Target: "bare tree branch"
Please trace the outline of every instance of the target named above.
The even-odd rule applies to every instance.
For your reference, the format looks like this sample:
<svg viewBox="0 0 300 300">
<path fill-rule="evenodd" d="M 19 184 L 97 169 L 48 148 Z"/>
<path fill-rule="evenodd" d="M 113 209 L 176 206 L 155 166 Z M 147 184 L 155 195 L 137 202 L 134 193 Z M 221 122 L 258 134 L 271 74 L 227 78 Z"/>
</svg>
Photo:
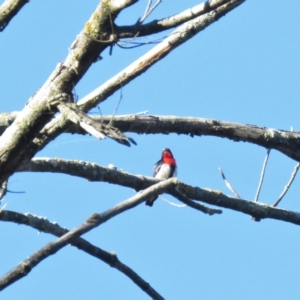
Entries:
<svg viewBox="0 0 300 300">
<path fill-rule="evenodd" d="M 19 171 L 47 172 L 62 173 L 85 178 L 91 181 L 102 181 L 132 188 L 136 190 L 141 190 L 146 188 L 153 184 L 158 182 L 158 180 L 153 178 L 137 175 L 136 176 L 126 173 L 108 168 L 107 168 L 81 161 L 72 161 L 57 159 L 45 159 L 34 159 L 21 169 Z M 179 182 L 178 185 L 179 191 L 184 194 L 188 198 L 201 201 L 215 206 L 222 207 L 244 213 L 254 217 L 256 219 L 267 219 L 267 218 L 279 220 L 295 224 L 300 226 L 300 213 L 281 209 L 274 208 L 266 204 L 261 203 L 257 203 L 243 199 L 238 199 L 227 196 L 218 191 L 211 191 L 192 186 Z M 172 188 L 166 192 L 172 195 Z"/>
<path fill-rule="evenodd" d="M 217 214 L 221 214 L 222 212 L 223 211 L 219 209 L 215 209 L 204 206 L 203 204 L 197 203 L 190 199 L 185 195 L 176 189 L 171 190 L 169 193 L 184 203 L 188 206 L 207 214 L 212 215 Z"/>
<path fill-rule="evenodd" d="M 190 39 L 213 23 L 217 21 L 227 13 L 235 8 L 243 2 L 243 0 L 232 0 L 207 14 L 195 18 L 185 23 L 174 31 L 163 41 L 116 75 L 114 76 L 105 83 L 83 98 L 78 102 L 78 106 L 81 106 L 84 111 L 88 111 L 102 102 L 120 88 L 120 83 L 123 87 L 135 78 L 143 73 L 157 62 L 162 59 L 176 48 L 185 42 Z"/>
<path fill-rule="evenodd" d="M 132 280 L 135 284 L 151 297 L 155 299 L 163 299 L 161 295 L 151 287 L 149 283 L 144 280 L 135 272 L 129 267 L 120 261 L 115 253 L 111 253 L 93 245 L 84 239 L 79 237 L 70 240 L 70 244 L 87 253 L 99 259 L 122 273 Z M 60 237 L 69 232 L 67 229 L 60 227 L 57 223 L 53 223 L 44 218 L 39 217 L 28 214 L 22 214 L 15 212 L 4 210 L 6 211 L 0 211 L 0 220 L 2 221 L 13 222 L 17 224 L 21 224 L 29 226 L 38 230 L 39 231 L 52 234 L 58 237 Z M 1 280 L 5 280 L 3 277 Z M 7 287 L 8 285 L 11 283 L 7 283 Z"/>
<path fill-rule="evenodd" d="M 102 224 L 112 218 L 136 206 L 145 201 L 148 197 L 165 192 L 169 189 L 176 186 L 178 181 L 174 178 L 171 178 L 158 183 L 151 187 L 140 192 L 134 196 L 116 205 L 110 209 L 100 214 L 95 213 L 82 224 L 76 228 L 67 232 L 55 241 L 47 244 L 10 271 L 0 279 L 0 291 L 25 276 L 37 265 L 46 258 L 60 250 L 73 240 Z"/>
<path fill-rule="evenodd" d="M 113 125 L 123 132 L 134 132 L 140 134 L 157 134 L 162 133 L 167 134 L 171 133 L 182 134 L 186 134 L 192 137 L 205 135 L 212 136 L 216 136 L 229 139 L 235 141 L 249 142 L 263 147 L 277 150 L 291 158 L 297 161 L 300 161 L 300 152 L 298 151 L 300 147 L 300 132 L 279 130 L 271 128 L 261 127 L 253 125 L 230 122 L 211 119 L 189 117 L 163 116 L 155 116 L 141 117 L 134 115 L 127 115 L 123 116 L 115 116 Z M 101 116 L 104 123 L 108 122 L 110 116 Z"/>
<path fill-rule="evenodd" d="M 23 6 L 29 2 L 29 0 L 5 0 L 3 4 L 0 7 L 0 31 L 3 31 L 15 15 L 21 10 Z"/>
<path fill-rule="evenodd" d="M 0 183 L 7 178 L 21 165 L 27 162 L 35 153 L 29 149 L 32 147 L 32 142 L 38 133 L 52 118 L 58 104 L 66 101 L 65 95 L 71 95 L 74 87 L 86 72 L 93 62 L 96 62 L 101 52 L 109 46 L 109 43 L 105 43 L 95 42 L 94 39 L 105 40 L 112 31 L 112 23 L 123 9 L 135 3 L 137 0 L 107 0 L 100 3 L 83 29 L 71 46 L 69 54 L 64 62 L 59 64 L 41 88 L 30 100 L 11 126 L 4 132 L 0 138 L 0 167 L 1 171 L 0 178 Z"/>
<path fill-rule="evenodd" d="M 103 124 L 101 121 L 97 121 L 86 115 L 83 111 L 79 109 L 75 103 L 62 103 L 58 105 L 58 108 L 63 115 L 63 118 L 68 119 L 77 125 L 81 127 L 88 133 L 99 139 L 103 139 L 107 136 L 116 141 L 124 145 L 128 146 L 132 145 L 130 143 L 136 144 L 132 138 L 128 137 L 121 132 L 117 129 L 109 124 L 107 125 Z"/>
<path fill-rule="evenodd" d="M 115 31 L 118 37 L 123 38 L 132 38 L 137 36 L 140 37 L 149 35 L 171 29 L 182 24 L 202 15 L 208 13 L 213 10 L 231 1 L 232 0 L 210 0 L 197 5 L 178 14 L 159 20 L 154 20 L 146 24 L 137 23 L 133 25 L 129 26 L 116 26 Z M 239 1 L 241 3 L 245 1 Z"/>
<path fill-rule="evenodd" d="M 161 2 L 161 0 L 157 0 L 157 1 L 151 8 L 152 0 L 148 0 L 148 3 L 144 14 L 142 18 L 139 19 L 137 23 L 140 24 L 144 22 L 144 21 L 154 10 Z"/>
<path fill-rule="evenodd" d="M 264 177 L 265 173 L 266 167 L 268 160 L 271 149 L 268 149 L 267 152 L 266 156 L 264 161 L 262 170 L 259 183 L 255 197 L 254 201 L 257 202 L 259 197 L 260 192 Z"/>
<path fill-rule="evenodd" d="M 115 116 L 113 125 L 123 132 L 134 132 L 140 134 L 157 134 L 162 133 L 167 134 L 171 133 L 182 134 L 186 134 L 192 137 L 205 135 L 212 136 L 216 136 L 229 139 L 235 141 L 240 141 L 252 143 L 263 147 L 277 150 L 291 158 L 297 161 L 300 161 L 300 153 L 298 150 L 300 147 L 300 132 L 280 130 L 252 125 L 210 119 L 189 117 L 163 116 L 155 116 L 141 117 L 134 115 L 126 115 L 124 116 Z M 102 116 L 101 118 L 104 123 L 108 122 L 110 116 Z"/>
<path fill-rule="evenodd" d="M 162 181 L 142 176 L 136 176 L 116 170 L 81 161 L 68 161 L 60 159 L 31 159 L 37 152 L 63 132 L 89 133 L 98 138 L 108 136 L 124 144 L 130 145 L 134 141 L 122 133 L 126 131 L 146 134 L 155 133 L 170 133 L 187 134 L 191 137 L 205 135 L 223 137 L 235 141 L 245 141 L 271 149 L 275 149 L 300 162 L 300 133 L 218 121 L 192 118 L 160 117 L 121 116 L 108 119 L 87 116 L 86 112 L 93 108 L 170 53 L 177 47 L 245 1 L 243 0 L 211 0 L 176 15 L 143 25 L 142 23 L 160 1 L 151 8 L 151 0 L 142 20 L 133 26 L 115 26 L 115 20 L 121 11 L 139 0 L 101 0 L 97 8 L 71 46 L 69 54 L 64 62 L 60 63 L 43 86 L 28 102 L 22 112 L 5 115 L 0 115 L 0 184 L 0 200 L 7 191 L 7 181 L 9 176 L 17 171 L 52 172 L 78 176 L 93 181 L 102 181 L 125 186 L 140 191 L 133 197 L 100 214 L 94 214 L 81 225 L 70 231 L 43 219 L 28 214 L 22 215 L 0 209 L 0 220 L 21 223 L 37 228 L 44 228 L 60 238 L 46 245 L 0 279 L 0 291 L 26 275 L 38 264 L 61 249 L 69 243 L 98 258 L 125 274 L 150 296 L 155 299 L 164 299 L 153 288 L 131 269 L 119 261 L 117 257 L 85 241 L 79 236 L 102 224 L 111 218 L 138 205 L 151 196 L 166 192 L 193 208 L 210 215 L 222 213 L 220 209 L 211 208 L 195 201 L 202 201 L 219 207 L 223 207 L 250 215 L 257 221 L 266 218 L 275 219 L 300 225 L 300 213 L 275 208 L 290 187 L 297 173 L 300 163 L 295 168 L 290 180 L 277 201 L 271 206 L 257 202 L 258 196 L 263 178 L 264 170 L 262 174 L 255 202 L 228 197 L 217 191 L 206 190 L 180 182 L 175 178 Z M 103 51 L 123 38 L 145 36 L 178 26 L 182 25 L 157 46 L 81 100 L 77 104 L 73 103 L 73 89 L 93 63 L 97 61 Z M 30 0 L 6 0 L 0 8 L 0 31 L 4 30 L 12 18 Z M 12 9 L 3 14 L 3 9 L 9 3 Z"/>
<path fill-rule="evenodd" d="M 102 181 L 121 185 L 133 188 L 138 191 L 145 189 L 156 183 L 160 182 L 160 180 L 149 177 L 129 175 L 128 173 L 119 172 L 115 169 L 101 167 L 101 166 L 82 161 L 74 161 L 58 159 L 42 158 L 33 158 L 30 162 L 17 171 L 26 172 L 26 171 L 39 172 L 47 172 L 62 173 L 74 176 L 85 178 L 91 181 Z M 207 214 L 212 215 L 216 213 L 220 214 L 221 210 L 209 208 L 201 204 L 196 203 L 188 198 L 188 197 L 177 191 L 173 191 L 169 193 L 189 206 L 201 211 Z"/>
<path fill-rule="evenodd" d="M 273 207 L 276 207 L 283 198 L 289 189 L 295 178 L 299 169 L 300 165 L 300 163 L 296 163 L 298 164 L 294 167 L 293 173 L 292 171 L 291 177 L 289 181 L 286 186 L 285 186 L 283 191 L 279 197 L 273 205 Z"/>
<path fill-rule="evenodd" d="M 231 185 L 229 181 L 226 178 L 224 173 L 223 172 L 222 168 L 218 168 L 225 183 L 225 184 L 229 190 L 233 193 L 234 196 L 235 194 L 235 197 L 241 199 L 241 198 L 235 190 Z"/>
<path fill-rule="evenodd" d="M 34 95 L 22 112 L 17 117 L 14 123 L 4 132 L 0 138 L 0 182 L 6 179 L 21 165 L 25 163 L 34 156 L 36 152 L 46 145 L 46 143 L 60 134 L 62 130 L 68 123 L 59 122 L 60 118 L 57 118 L 57 123 L 52 123 L 52 136 L 42 133 L 43 141 L 37 137 L 38 132 L 48 123 L 53 115 L 53 103 L 48 100 L 63 93 L 70 94 L 72 89 L 103 50 L 107 47 L 108 43 L 102 43 L 98 40 L 104 40 L 112 29 L 112 23 L 122 9 L 136 2 L 136 0 L 128 0 L 118 1 L 108 0 L 99 4 L 96 11 L 72 45 L 70 53 L 63 64 L 59 64 L 42 88 Z M 145 71 L 156 62 L 165 56 L 171 51 L 220 18 L 243 2 L 242 0 L 233 0 L 206 15 L 198 17 L 186 23 L 173 32 L 174 33 L 159 45 L 153 48 L 150 52 L 139 59 L 95 91 L 80 101 L 83 110 L 86 111 L 95 106 L 119 89 L 121 81 L 123 86 Z M 25 122 L 29 123 L 31 126 L 21 126 Z M 97 31 L 97 36 L 92 35 Z M 56 106 L 60 103 L 56 101 Z"/>
<path fill-rule="evenodd" d="M 215 136 L 229 139 L 235 141 L 240 141 L 252 143 L 270 149 L 274 149 L 295 160 L 300 162 L 300 154 L 298 150 L 300 147 L 300 132 L 280 130 L 252 125 L 210 119 L 189 117 L 163 116 L 149 116 L 145 117 L 133 115 L 126 115 L 122 116 L 115 116 L 113 120 L 113 126 L 124 132 L 132 132 L 140 134 L 168 134 L 173 133 L 190 135 L 191 137 L 204 135 L 211 136 Z M 59 117 L 44 128 L 40 137 L 39 144 L 43 145 L 62 131 L 58 124 Z M 14 119 L 18 113 L 14 112 L 11 114 L 4 114 L 0 116 L 0 134 Z M 100 121 L 104 124 L 108 124 L 111 120 L 112 116 L 89 116 L 95 120 Z M 84 134 L 86 132 L 75 126 L 69 126 L 64 132 Z"/>
<path fill-rule="evenodd" d="M 251 216 L 256 220 L 265 219 L 274 219 L 283 221 L 295 224 L 300 226 L 300 213 L 281 209 L 274 210 L 274 208 L 266 204 L 262 203 L 257 203 L 250 201 L 242 199 L 238 199 L 229 197 L 219 192 L 210 191 L 196 187 L 192 187 L 183 183 L 179 183 L 178 187 L 187 195 L 191 198 L 197 200 L 210 204 L 230 209 L 241 212 L 247 214 Z"/>
</svg>

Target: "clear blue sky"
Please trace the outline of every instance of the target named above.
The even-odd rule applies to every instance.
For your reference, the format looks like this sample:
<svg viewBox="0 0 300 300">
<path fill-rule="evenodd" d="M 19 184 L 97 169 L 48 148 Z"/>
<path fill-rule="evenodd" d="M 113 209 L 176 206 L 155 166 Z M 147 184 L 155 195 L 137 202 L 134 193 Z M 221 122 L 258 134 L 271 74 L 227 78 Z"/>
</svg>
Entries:
<svg viewBox="0 0 300 300">
<path fill-rule="evenodd" d="M 299 52 L 300 2 L 293 0 L 283 5 L 281 1 L 248 1 L 182 46 L 123 89 L 123 98 L 117 114 L 131 114 L 146 110 L 151 114 L 203 117 L 289 130 L 292 125 L 296 131 L 300 130 L 299 112 L 300 80 Z M 167 299 L 299 299 L 300 244 L 298 226 L 268 219 L 256 223 L 247 215 L 224 209 L 222 215 L 208 216 L 189 208 L 176 208 L 159 199 L 152 208 L 142 205 L 109 221 L 84 237 L 104 250 L 116 252 L 120 260 L 129 265 Z M 221 166 L 230 181 L 242 197 L 250 200 L 254 198 L 266 149 L 244 143 L 237 143 L 214 137 L 190 137 L 174 135 L 130 135 L 138 142 L 137 146 L 127 148 L 110 140 L 100 141 L 88 136 L 62 135 L 36 156 L 84 160 L 106 166 L 111 163 L 124 171 L 134 174 L 152 175 L 153 164 L 159 159 L 163 147 L 171 148 L 179 165 L 178 179 L 195 186 L 220 190 L 230 196 L 217 169 Z M 81 1 L 30 1 L 0 36 L 1 43 L 0 52 L 1 112 L 21 110 L 30 96 L 36 92 L 59 62 L 64 60 L 72 42 L 98 4 L 97 0 Z M 39 264 L 30 274 L 2 292 L 0 299 L 149 299 L 144 293 L 122 274 L 71 246 L 67 246 L 58 253 Z M 8 194 L 2 202 L 8 204 L 7 209 L 43 216 L 70 229 L 80 224 L 95 212 L 101 212 L 135 194 L 133 190 L 102 183 L 90 183 L 85 180 L 64 175 L 22 173 L 12 176 L 9 188 L 13 190 L 26 190 L 25 195 Z M 54 237 L 20 225 L 1 223 L 0 277 Z M 132 50 L 126 50 L 115 47 L 111 57 L 106 50 L 101 61 L 94 65 L 75 89 L 80 99 L 152 47 L 146 46 Z M 272 150 L 260 200 L 271 205 L 284 188 L 296 163 L 280 153 Z M 165 0 L 150 18 L 161 18 L 196 5 L 198 1 L 169 1 Z M 299 211 L 300 178 L 298 177 L 281 204 L 282 208 Z M 140 1 L 137 5 L 123 12 L 117 20 L 120 25 L 133 24 L 142 13 L 147 1 Z M 116 93 L 100 106 L 102 114 L 112 114 L 121 94 Z M 176 202 L 171 196 L 165 196 L 168 200 Z"/>
</svg>

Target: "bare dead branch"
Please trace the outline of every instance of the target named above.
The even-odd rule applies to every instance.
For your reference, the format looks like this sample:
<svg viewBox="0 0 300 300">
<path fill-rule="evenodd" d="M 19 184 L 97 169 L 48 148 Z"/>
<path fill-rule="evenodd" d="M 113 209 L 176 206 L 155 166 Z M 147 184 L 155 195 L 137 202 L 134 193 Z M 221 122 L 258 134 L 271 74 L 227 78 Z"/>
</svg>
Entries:
<svg viewBox="0 0 300 300">
<path fill-rule="evenodd" d="M 218 168 L 225 183 L 225 184 L 230 191 L 234 194 L 236 198 L 241 199 L 241 198 L 237 193 L 233 187 L 232 187 L 230 183 L 226 178 L 223 172 L 222 168 Z"/>
<path fill-rule="evenodd" d="M 185 23 L 171 33 L 169 37 L 153 48 L 130 65 L 89 94 L 76 103 L 85 111 L 88 111 L 106 99 L 120 88 L 120 83 L 124 86 L 162 59 L 176 48 L 216 21 L 217 21 L 223 16 L 235 8 L 243 2 L 243 0 L 232 0 L 207 14 L 195 18 Z"/>
<path fill-rule="evenodd" d="M 21 165 L 28 161 L 35 153 L 37 147 L 33 150 L 34 139 L 44 126 L 50 121 L 53 116 L 53 111 L 52 103 L 48 102 L 58 95 L 63 94 L 72 95 L 72 90 L 86 72 L 93 62 L 97 61 L 100 53 L 108 47 L 110 43 L 103 43 L 95 42 L 91 37 L 96 39 L 105 40 L 111 33 L 113 29 L 111 25 L 122 10 L 138 1 L 136 0 L 124 0 L 120 1 L 110 0 L 100 2 L 93 14 L 73 43 L 70 48 L 70 52 L 63 63 L 59 63 L 48 79 L 44 84 L 29 101 L 21 113 L 17 117 L 14 123 L 4 132 L 0 138 L 0 182 L 6 179 Z"/>
<path fill-rule="evenodd" d="M 100 248 L 95 246 L 82 238 L 78 237 L 70 240 L 70 244 L 87 253 L 99 259 L 107 264 L 112 267 L 116 269 L 125 275 L 129 278 L 146 293 L 151 297 L 155 299 L 164 299 L 153 288 L 134 271 L 129 267 L 123 263 L 119 260 L 116 254 L 108 252 Z M 63 228 L 56 223 L 52 223 L 45 218 L 38 217 L 30 214 L 23 214 L 5 210 L 7 211 L 0 211 L 0 220 L 3 221 L 26 225 L 36 229 L 41 232 L 49 233 L 58 237 L 60 237 L 69 232 L 67 229 Z M 4 280 L 3 278 L 0 280 Z"/>
<path fill-rule="evenodd" d="M 22 141 L 25 137 L 37 134 L 45 124 L 49 122 L 51 115 L 47 117 L 47 111 L 45 103 L 50 96 L 54 96 L 64 91 L 70 92 L 73 87 L 83 75 L 95 58 L 91 53 L 98 55 L 108 45 L 96 42 L 88 38 L 86 34 L 91 35 L 96 27 L 98 35 L 108 31 L 111 24 L 121 10 L 120 5 L 125 3 L 129 5 L 133 4 L 136 0 L 115 2 L 113 1 L 109 7 L 99 5 L 97 9 L 97 18 L 92 17 L 76 40 L 72 45 L 70 53 L 64 63 L 59 65 L 41 89 L 36 93 L 22 112 L 8 130 L 5 131 L 0 138 L 0 169 L 1 167 L 0 181 L 2 181 L 10 176 L 16 168 L 27 161 L 48 142 L 60 133 L 67 123 L 62 124 L 59 120 L 51 137 L 46 137 L 42 132 L 43 142 L 40 138 L 35 138 L 32 143 Z M 116 90 L 120 88 L 120 82 L 124 85 L 136 77 L 179 45 L 190 38 L 198 32 L 217 20 L 227 12 L 234 8 L 241 1 L 233 1 L 212 12 L 204 18 L 200 17 L 185 24 L 162 43 L 158 50 L 155 46 L 151 56 L 146 59 L 143 57 L 129 67 L 128 72 L 131 68 L 131 73 L 125 76 L 124 72 L 114 77 L 112 86 L 107 86 L 101 95 L 102 101 Z M 94 97 L 86 102 L 81 103 L 85 111 L 98 104 L 101 99 Z M 30 120 L 30 126 L 21 126 L 22 130 L 18 127 L 25 121 Z M 85 58 L 88 52 L 88 59 Z M 132 70 L 133 66 L 137 70 Z M 8 152 L 6 148 L 11 149 Z"/>
<path fill-rule="evenodd" d="M 29 0 L 5 0 L 3 4 L 0 7 L 0 32 L 3 31 L 12 19 L 13 17 L 17 15 L 17 13 L 21 10 L 23 6 L 29 2 Z"/>
<path fill-rule="evenodd" d="M 56 120 L 45 126 L 50 120 L 52 115 L 47 116 L 48 110 L 47 99 L 63 92 L 68 94 L 98 56 L 110 44 L 96 42 L 88 36 L 92 36 L 94 31 L 97 33 L 96 39 L 105 40 L 105 33 L 112 32 L 111 24 L 115 19 L 119 12 L 124 8 L 136 2 L 136 0 L 127 0 L 119 1 L 107 0 L 106 3 L 112 1 L 111 5 L 98 6 L 96 12 L 86 24 L 85 28 L 77 37 L 71 48 L 70 52 L 66 60 L 63 64 L 59 64 L 42 88 L 34 95 L 25 108 L 17 117 L 15 122 L 4 132 L 0 138 L 0 182 L 7 178 L 20 166 L 28 161 L 40 150 L 48 143 L 60 134 L 69 124 L 67 120 L 63 120 L 62 117 L 57 117 Z M 237 6 L 243 2 L 242 0 L 233 0 L 204 16 L 200 16 L 193 20 L 186 23 L 179 28 L 169 37 L 163 42 L 157 46 L 99 88 L 80 101 L 83 111 L 87 111 L 96 106 L 117 90 L 138 76 L 177 47 Z M 29 120 L 30 126 L 21 126 L 22 130 L 18 127 Z M 32 140 L 27 137 L 35 136 Z M 126 5 L 122 9 L 120 5 Z M 95 14 L 98 18 L 94 18 Z"/>
<path fill-rule="evenodd" d="M 281 209 L 275 208 L 263 203 L 256 203 L 248 200 L 232 198 L 222 194 L 218 191 L 210 191 L 196 187 L 192 187 L 183 183 L 179 183 L 178 187 L 186 194 L 189 198 L 201 201 L 205 203 L 238 211 L 251 216 L 258 220 L 267 218 L 272 219 L 279 220 L 295 224 L 300 226 L 300 213 Z"/>
<path fill-rule="evenodd" d="M 84 129 L 84 130 L 98 139 L 103 139 L 107 136 L 116 141 L 124 145 L 128 146 L 132 145 L 130 143 L 136 144 L 132 138 L 128 137 L 114 127 L 110 125 L 106 125 L 101 122 L 97 121 L 86 115 L 83 111 L 79 109 L 75 103 L 62 103 L 58 105 L 58 108 L 63 115 L 63 118 L 68 119 L 74 123 L 74 124 L 78 125 Z"/>
<path fill-rule="evenodd" d="M 157 193 L 159 194 L 165 192 L 170 188 L 176 186 L 178 181 L 174 178 L 170 178 L 155 185 L 145 190 L 138 193 L 134 196 L 116 205 L 110 209 L 100 214 L 94 214 L 82 224 L 76 228 L 67 232 L 55 241 L 47 244 L 10 271 L 0 279 L 0 291 L 28 274 L 32 269 L 49 256 L 54 254 L 73 240 L 102 224 L 112 218 L 138 205 L 150 197 Z"/>
<path fill-rule="evenodd" d="M 170 194 L 184 203 L 188 206 L 200 211 L 206 214 L 212 215 L 217 214 L 221 214 L 223 210 L 210 208 L 209 207 L 202 205 L 204 204 L 197 203 L 190 199 L 185 195 L 176 189 L 172 189 L 174 190 L 170 191 Z"/>
<path fill-rule="evenodd" d="M 297 161 L 300 161 L 300 154 L 298 150 L 300 147 L 300 132 L 280 130 L 252 125 L 210 119 L 189 117 L 163 116 L 149 116 L 145 117 L 132 115 L 125 115 L 123 116 L 116 116 L 114 119 L 114 126 L 123 132 L 134 132 L 140 134 L 158 134 L 162 133 L 166 134 L 173 133 L 190 135 L 190 137 L 207 135 L 210 136 L 216 136 L 229 139 L 235 141 L 241 141 L 255 144 L 263 147 L 277 150 L 289 157 Z M 110 117 L 111 116 L 101 116 L 103 123 L 107 123 Z M 77 132 L 74 129 L 72 133 Z M 93 118 L 97 118 L 95 115 Z"/>
<path fill-rule="evenodd" d="M 271 149 L 268 149 L 267 152 L 266 156 L 264 161 L 262 170 L 259 183 L 255 197 L 254 202 L 257 202 L 259 197 L 260 192 L 264 177 L 265 173 L 266 167 L 268 160 Z"/>
<path fill-rule="evenodd" d="M 211 0 L 197 5 L 178 14 L 159 20 L 154 20 L 146 24 L 137 23 L 133 25 L 129 26 L 120 26 L 115 28 L 115 32 L 119 38 L 133 38 L 138 34 L 139 37 L 141 37 L 164 31 L 170 29 L 174 28 L 180 25 L 204 14 L 208 13 L 213 10 L 231 1 L 232 0 Z M 238 1 L 241 3 L 244 1 Z"/>
<path fill-rule="evenodd" d="M 295 160 L 300 162 L 300 154 L 298 150 L 300 147 L 300 132 L 280 130 L 263 127 L 259 127 L 254 125 L 236 123 L 211 119 L 189 117 L 163 116 L 148 116 L 124 115 L 114 117 L 114 126 L 123 132 L 132 132 L 140 134 L 168 134 L 173 133 L 190 135 L 191 137 L 204 135 L 211 136 L 215 136 L 229 139 L 235 141 L 241 141 L 251 143 L 270 149 L 274 149 Z M 41 147 L 54 138 L 63 131 L 59 124 L 60 118 L 57 118 L 44 128 L 38 139 L 38 143 Z M 13 113 L 0 115 L 0 134 L 6 129 L 18 113 L 14 112 Z M 110 121 L 112 116 L 89 116 L 93 119 L 107 125 Z M 64 132 L 84 134 L 85 132 L 74 126 L 69 126 Z"/>
<path fill-rule="evenodd" d="M 291 175 L 291 177 L 289 181 L 286 186 L 285 186 L 283 191 L 279 197 L 273 205 L 273 207 L 276 207 L 285 195 L 289 189 L 292 183 L 296 176 L 300 166 L 300 163 L 297 163 Z"/>
<path fill-rule="evenodd" d="M 62 160 L 57 158 L 53 159 L 47 158 L 33 158 L 28 164 L 22 167 L 19 171 L 24 172 L 28 171 L 37 172 L 47 172 L 62 173 L 74 176 L 85 178 L 91 181 L 102 181 L 117 184 L 124 186 L 133 188 L 138 191 L 143 190 L 160 181 L 160 180 L 149 177 L 129 175 L 128 173 L 120 172 L 115 168 L 107 167 L 109 168 L 102 167 L 94 163 L 92 164 L 87 162 L 81 161 Z M 187 205 L 210 215 L 221 213 L 221 210 L 209 208 L 201 204 L 195 203 L 186 196 L 179 192 L 170 190 L 169 193 Z"/>
<path fill-rule="evenodd" d="M 84 178 L 91 181 L 101 181 L 116 184 L 123 186 L 132 188 L 136 190 L 142 190 L 158 182 L 158 180 L 154 178 L 137 175 L 136 176 L 113 169 L 107 168 L 81 161 L 71 161 L 59 159 L 53 159 L 45 158 L 39 159 L 35 158 L 20 170 L 18 171 L 48 172 L 61 173 Z M 179 182 L 178 185 L 180 192 L 187 196 L 188 198 L 201 201 L 215 206 L 222 207 L 244 213 L 254 217 L 257 219 L 267 219 L 267 218 L 279 220 L 295 224 L 300 226 L 300 213 L 276 208 L 270 206 L 262 203 L 257 203 L 242 199 L 238 199 L 226 196 L 218 191 L 210 191 L 197 187 L 193 187 L 184 183 Z M 167 191 L 168 193 L 172 194 L 172 189 Z"/>
</svg>

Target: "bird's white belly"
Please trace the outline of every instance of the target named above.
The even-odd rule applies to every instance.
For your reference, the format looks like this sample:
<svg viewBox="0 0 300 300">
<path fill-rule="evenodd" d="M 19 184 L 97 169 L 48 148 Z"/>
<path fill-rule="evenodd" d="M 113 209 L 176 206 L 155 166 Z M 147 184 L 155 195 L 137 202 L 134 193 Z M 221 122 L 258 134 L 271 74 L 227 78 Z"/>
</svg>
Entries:
<svg viewBox="0 0 300 300">
<path fill-rule="evenodd" d="M 162 179 L 167 179 L 171 177 L 175 177 L 177 175 L 177 171 L 175 167 L 175 171 L 170 165 L 164 164 L 163 164 L 156 175 L 155 178 Z"/>
</svg>

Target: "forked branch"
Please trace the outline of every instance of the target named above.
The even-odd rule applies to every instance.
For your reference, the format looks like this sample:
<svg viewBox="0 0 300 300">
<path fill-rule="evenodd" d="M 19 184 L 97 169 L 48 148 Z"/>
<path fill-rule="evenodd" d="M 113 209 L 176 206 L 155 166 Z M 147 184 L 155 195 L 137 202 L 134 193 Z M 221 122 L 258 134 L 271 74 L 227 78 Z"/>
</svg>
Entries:
<svg viewBox="0 0 300 300">
<path fill-rule="evenodd" d="M 0 279 L 0 291 L 28 274 L 32 269 L 49 256 L 54 254 L 67 245 L 73 240 L 95 228 L 114 217 L 138 205 L 143 202 L 148 198 L 158 193 L 162 193 L 173 187 L 174 188 L 177 184 L 176 179 L 170 178 L 138 193 L 134 196 L 116 205 L 110 209 L 100 214 L 95 213 L 82 224 L 76 228 L 67 232 L 55 241 L 47 244 L 10 271 Z M 157 299 L 164 299 L 158 294 L 159 298 Z"/>
<path fill-rule="evenodd" d="M 179 13 L 159 20 L 154 20 L 146 24 L 141 24 L 141 22 L 137 22 L 136 24 L 128 26 L 116 26 L 115 32 L 119 38 L 131 38 L 147 36 L 177 27 L 195 18 L 208 13 L 217 8 L 225 4 L 230 2 L 240 4 L 245 0 L 240 1 L 222 0 L 209 0 Z"/>
<path fill-rule="evenodd" d="M 142 24 L 144 21 L 154 10 L 161 2 L 161 0 L 157 0 L 157 1 L 151 8 L 152 0 L 148 0 L 148 3 L 144 14 L 142 18 L 139 19 L 137 23 L 140 24 Z"/>
<path fill-rule="evenodd" d="M 95 257 L 124 274 L 146 293 L 151 297 L 155 299 L 163 299 L 150 285 L 150 284 L 143 279 L 134 271 L 128 266 L 121 262 L 118 258 L 116 254 L 105 251 L 98 247 L 93 245 L 84 239 L 79 237 L 70 240 L 70 244 L 92 256 Z M 60 237 L 69 232 L 67 229 L 61 227 L 56 223 L 49 222 L 47 219 L 34 216 L 30 214 L 22 214 L 15 212 L 4 210 L 0 212 L 0 221 L 13 222 L 17 224 L 22 224 L 36 229 L 41 232 L 49 233 L 55 236 Z M 1 278 L 0 281 L 5 281 L 5 278 Z M 7 282 L 6 286 L 8 286 L 12 283 Z M 7 277 L 7 281 L 11 280 Z"/>
<path fill-rule="evenodd" d="M 142 190 L 160 181 L 153 178 L 137 175 L 133 175 L 116 170 L 102 167 L 93 163 L 93 164 L 82 161 L 72 161 L 57 159 L 42 158 L 40 159 L 34 159 L 21 169 L 20 171 L 48 172 L 61 173 L 84 178 L 91 181 L 101 181 L 116 184 L 123 186 L 132 188 L 136 190 Z M 202 189 L 198 187 L 194 187 L 178 181 L 177 185 L 177 189 L 187 197 L 190 199 L 201 201 L 208 204 L 233 210 L 244 213 L 259 219 L 269 218 L 289 222 L 295 224 L 300 225 L 300 213 L 276 208 L 263 203 L 257 203 L 248 200 L 229 197 L 218 191 L 213 191 Z M 166 191 L 172 195 L 172 191 Z"/>
<path fill-rule="evenodd" d="M 63 116 L 62 117 L 71 121 L 75 124 L 80 126 L 82 128 L 88 133 L 92 135 L 98 139 L 103 139 L 107 136 L 116 141 L 124 145 L 128 146 L 132 145 L 130 143 L 136 144 L 132 138 L 128 137 L 116 128 L 109 124 L 108 125 L 104 124 L 100 121 L 95 120 L 88 116 L 81 110 L 78 107 L 75 103 L 62 103 L 57 106 Z"/>
<path fill-rule="evenodd" d="M 40 90 L 34 95 L 29 103 L 17 117 L 15 122 L 0 136 L 0 183 L 7 179 L 15 170 L 31 158 L 48 143 L 67 128 L 68 121 L 62 122 L 62 118 L 58 117 L 55 121 L 51 122 L 52 114 L 48 115 L 47 103 L 48 99 L 62 93 L 70 94 L 73 88 L 89 68 L 92 63 L 96 61 L 102 51 L 108 47 L 110 43 L 100 43 L 94 40 L 103 40 L 112 33 L 112 24 L 119 13 L 126 7 L 136 2 L 136 0 L 127 0 L 119 1 L 107 0 L 101 2 L 94 13 L 70 48 L 70 52 L 64 63 L 60 63 Z M 141 74 L 180 45 L 242 3 L 242 0 L 232 0 L 207 14 L 196 18 L 184 24 L 172 33 L 168 38 L 114 77 L 95 91 L 77 103 L 86 111 L 96 106 L 120 88 Z M 25 122 L 30 123 L 30 127 L 22 126 Z M 28 141 L 27 135 L 35 137 Z"/>
<path fill-rule="evenodd" d="M 89 68 L 98 58 L 101 52 L 105 50 L 110 44 L 95 42 L 94 39 L 103 40 L 111 34 L 112 28 L 111 24 L 122 10 L 138 1 L 136 0 L 122 0 L 118 1 L 110 0 L 106 0 L 100 2 L 95 11 L 71 45 L 69 53 L 63 63 L 59 63 L 42 87 L 36 92 L 18 116 L 15 121 L 0 137 L 0 183 L 7 179 L 21 165 L 33 157 L 37 150 L 35 138 L 40 131 L 52 118 L 56 110 L 51 105 L 50 100 L 61 94 L 71 95 L 73 89 Z"/>
</svg>

